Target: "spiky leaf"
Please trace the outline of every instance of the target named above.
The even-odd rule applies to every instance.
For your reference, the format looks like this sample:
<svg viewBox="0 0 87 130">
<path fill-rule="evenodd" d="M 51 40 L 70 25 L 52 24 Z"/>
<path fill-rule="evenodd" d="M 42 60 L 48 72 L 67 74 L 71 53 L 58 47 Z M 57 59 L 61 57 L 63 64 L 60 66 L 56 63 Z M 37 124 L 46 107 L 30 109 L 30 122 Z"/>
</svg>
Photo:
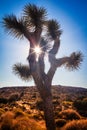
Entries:
<svg viewBox="0 0 87 130">
<path fill-rule="evenodd" d="M 32 79 L 32 77 L 30 69 L 27 65 L 23 65 L 20 63 L 16 64 L 13 66 L 13 72 L 19 76 L 24 80 L 27 81 L 31 79 Z"/>
<path fill-rule="evenodd" d="M 29 25 L 31 22 L 31 25 L 37 27 L 41 27 L 44 23 L 46 16 L 47 13 L 45 8 L 36 6 L 37 5 L 31 4 L 27 4 L 26 6 L 25 4 L 24 10 L 24 14 L 27 21 L 28 23 L 29 21 Z"/>
<path fill-rule="evenodd" d="M 67 63 L 66 64 L 66 68 L 68 68 L 70 70 L 78 69 L 80 65 L 83 60 L 83 56 L 81 52 L 73 52 L 70 56 L 70 57 Z"/>
<path fill-rule="evenodd" d="M 8 15 L 3 18 L 3 25 L 8 32 L 12 34 L 16 37 L 18 38 L 22 38 L 26 29 L 26 23 L 24 19 L 25 18 L 17 19 L 15 15 L 11 14 L 13 15 Z"/>
<path fill-rule="evenodd" d="M 60 24 L 55 20 L 51 19 L 53 20 L 49 20 L 48 23 L 47 28 L 47 32 L 48 36 L 54 40 L 55 39 L 57 38 L 55 37 L 60 37 L 60 36 L 62 32 L 60 28 Z"/>
</svg>

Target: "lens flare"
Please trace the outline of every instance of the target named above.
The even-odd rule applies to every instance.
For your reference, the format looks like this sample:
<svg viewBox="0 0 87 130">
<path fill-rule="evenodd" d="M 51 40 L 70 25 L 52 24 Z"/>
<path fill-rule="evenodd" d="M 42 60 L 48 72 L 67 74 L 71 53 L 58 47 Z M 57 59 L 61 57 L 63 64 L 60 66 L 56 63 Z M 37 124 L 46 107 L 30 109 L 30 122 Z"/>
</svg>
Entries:
<svg viewBox="0 0 87 130">
<path fill-rule="evenodd" d="M 41 53 L 42 52 L 40 47 L 38 46 L 37 45 L 34 49 L 34 53 L 36 53 L 36 61 L 38 61 L 39 56 Z"/>
<path fill-rule="evenodd" d="M 41 53 L 41 48 L 38 46 L 37 45 L 34 49 L 34 52 L 38 55 L 42 54 Z"/>
</svg>

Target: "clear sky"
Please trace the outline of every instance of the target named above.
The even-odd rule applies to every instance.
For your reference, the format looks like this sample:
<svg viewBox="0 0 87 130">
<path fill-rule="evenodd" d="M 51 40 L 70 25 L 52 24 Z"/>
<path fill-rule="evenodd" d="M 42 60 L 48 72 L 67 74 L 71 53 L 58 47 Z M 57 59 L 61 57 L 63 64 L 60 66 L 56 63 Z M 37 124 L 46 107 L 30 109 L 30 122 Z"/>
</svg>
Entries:
<svg viewBox="0 0 87 130">
<path fill-rule="evenodd" d="M 63 33 L 61 37 L 61 45 L 59 53 L 57 56 L 58 57 L 67 56 L 73 52 L 73 51 L 77 51 L 81 50 L 84 56 L 84 60 L 81 66 L 80 67 L 79 71 L 75 71 L 71 72 L 67 70 L 63 67 L 58 69 L 55 75 L 53 80 L 53 84 L 59 85 L 57 84 L 71 86 L 87 87 L 87 0 L 0 0 L 0 87 L 9 86 L 19 86 L 28 85 L 30 86 L 35 84 L 31 81 L 32 82 L 25 82 L 12 73 L 12 67 L 15 63 L 20 62 L 24 64 L 25 62 L 27 65 L 27 61 L 26 59 L 28 55 L 28 42 L 26 39 L 22 40 L 17 39 L 7 34 L 2 26 L 1 22 L 4 15 L 5 16 L 7 14 L 12 14 L 12 13 L 18 16 L 19 18 L 22 13 L 23 8 L 25 4 L 29 3 L 33 3 L 39 6 L 42 6 L 46 8 L 48 13 L 48 18 L 51 19 L 51 18 L 56 19 L 60 22 Z M 46 66 L 46 70 L 48 69 L 49 65 L 46 61 L 47 68 Z"/>
</svg>

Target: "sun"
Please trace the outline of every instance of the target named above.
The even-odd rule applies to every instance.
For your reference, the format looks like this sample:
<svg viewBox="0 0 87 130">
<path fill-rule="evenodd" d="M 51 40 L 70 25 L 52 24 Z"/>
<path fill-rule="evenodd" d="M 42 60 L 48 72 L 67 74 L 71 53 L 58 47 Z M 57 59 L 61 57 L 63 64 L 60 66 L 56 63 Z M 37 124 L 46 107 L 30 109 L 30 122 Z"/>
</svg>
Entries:
<svg viewBox="0 0 87 130">
<path fill-rule="evenodd" d="M 41 48 L 38 46 L 37 45 L 34 49 L 34 52 L 38 55 L 42 54 L 41 53 Z"/>
<path fill-rule="evenodd" d="M 35 54 L 36 52 L 36 61 L 38 61 L 39 56 L 42 52 L 40 46 L 35 46 L 34 51 Z"/>
</svg>

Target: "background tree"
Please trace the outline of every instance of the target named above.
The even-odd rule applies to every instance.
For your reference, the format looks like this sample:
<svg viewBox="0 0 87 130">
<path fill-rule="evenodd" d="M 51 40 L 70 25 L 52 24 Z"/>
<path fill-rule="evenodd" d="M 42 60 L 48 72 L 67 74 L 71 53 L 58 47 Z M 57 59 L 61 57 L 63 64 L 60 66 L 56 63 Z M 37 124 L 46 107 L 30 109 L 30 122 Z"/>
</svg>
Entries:
<svg viewBox="0 0 87 130">
<path fill-rule="evenodd" d="M 53 107 L 52 101 L 51 86 L 52 80 L 56 70 L 57 70 L 57 68 L 62 66 L 63 65 L 67 68 L 72 70 L 77 69 L 78 69 L 80 64 L 82 60 L 82 56 L 81 52 L 74 52 L 69 56 L 68 56 L 61 58 L 56 58 L 56 53 L 57 55 L 60 45 L 60 38 L 62 31 L 61 31 L 59 23 L 55 20 L 48 20 L 46 16 L 47 16 L 47 13 L 45 8 L 36 6 L 37 5 L 32 4 L 28 4 L 24 6 L 23 12 L 24 12 L 22 17 L 19 19 L 14 15 L 8 15 L 3 18 L 3 24 L 9 33 L 14 34 L 12 35 L 18 38 L 21 38 L 26 37 L 29 42 L 29 54 L 27 59 L 29 64 L 28 66 L 26 65 L 22 65 L 21 63 L 15 64 L 13 68 L 14 72 L 20 76 L 23 80 L 28 80 L 31 78 L 33 79 L 36 85 L 41 97 L 43 101 L 44 107 L 44 113 L 46 124 L 47 130 L 55 130 L 55 125 Z M 50 63 L 50 67 L 47 73 L 45 73 L 45 65 L 44 60 L 45 54 L 48 54 L 48 59 Z"/>
</svg>

